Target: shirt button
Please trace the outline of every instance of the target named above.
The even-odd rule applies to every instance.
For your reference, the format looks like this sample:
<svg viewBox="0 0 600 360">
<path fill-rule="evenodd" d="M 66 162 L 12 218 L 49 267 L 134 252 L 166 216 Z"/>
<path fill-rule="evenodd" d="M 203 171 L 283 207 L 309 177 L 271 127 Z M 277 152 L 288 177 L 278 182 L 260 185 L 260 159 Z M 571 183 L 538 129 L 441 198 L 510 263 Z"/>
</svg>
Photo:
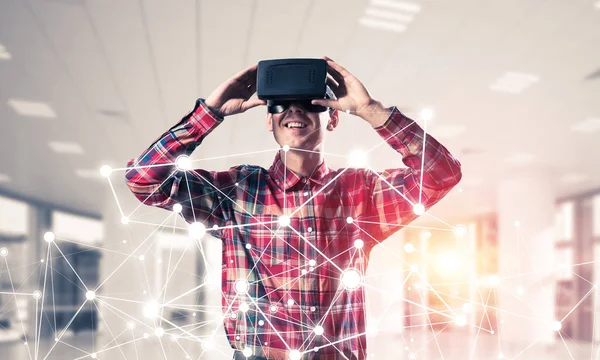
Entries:
<svg viewBox="0 0 600 360">
<path fill-rule="evenodd" d="M 310 233 L 310 231 L 311 233 L 313 229 L 311 228 L 313 227 L 308 227 L 307 231 Z"/>
<path fill-rule="evenodd" d="M 304 192 L 304 196 L 308 196 L 310 194 L 308 192 Z"/>
<path fill-rule="evenodd" d="M 306 178 L 302 178 L 302 182 L 305 183 L 307 182 L 307 179 Z"/>
</svg>

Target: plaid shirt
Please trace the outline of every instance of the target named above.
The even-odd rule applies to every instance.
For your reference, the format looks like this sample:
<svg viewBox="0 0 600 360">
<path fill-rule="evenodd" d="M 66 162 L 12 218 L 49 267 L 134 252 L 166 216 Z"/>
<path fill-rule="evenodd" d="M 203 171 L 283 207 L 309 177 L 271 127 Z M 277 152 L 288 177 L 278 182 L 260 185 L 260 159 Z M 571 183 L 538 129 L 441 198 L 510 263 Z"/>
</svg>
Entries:
<svg viewBox="0 0 600 360">
<path fill-rule="evenodd" d="M 409 167 L 376 172 L 369 169 L 351 168 L 332 170 L 323 162 L 309 178 L 298 175 L 284 166 L 284 160 L 278 153 L 270 169 L 249 165 L 240 165 L 221 172 L 198 169 L 185 172 L 170 166 L 149 166 L 174 162 L 178 156 L 191 154 L 207 135 L 223 121 L 208 110 L 201 98 L 191 112 L 158 139 L 138 158 L 129 161 L 126 176 L 128 186 L 137 198 L 145 204 L 171 210 L 174 204 L 182 204 L 182 216 L 189 222 L 202 222 L 212 236 L 222 239 L 222 301 L 225 328 L 229 342 L 236 350 L 250 348 L 254 355 L 287 360 L 292 350 L 300 351 L 303 359 L 366 359 L 365 292 L 359 274 L 365 274 L 371 248 L 416 218 L 412 204 L 421 202 L 427 210 L 442 198 L 461 178 L 460 162 L 429 134 L 424 142 L 422 129 L 394 107 L 386 123 L 373 129 L 402 156 L 402 161 Z M 280 215 L 289 216 L 289 226 L 280 225 Z M 424 190 L 419 195 L 421 176 Z M 424 166 L 421 155 L 425 144 Z"/>
</svg>

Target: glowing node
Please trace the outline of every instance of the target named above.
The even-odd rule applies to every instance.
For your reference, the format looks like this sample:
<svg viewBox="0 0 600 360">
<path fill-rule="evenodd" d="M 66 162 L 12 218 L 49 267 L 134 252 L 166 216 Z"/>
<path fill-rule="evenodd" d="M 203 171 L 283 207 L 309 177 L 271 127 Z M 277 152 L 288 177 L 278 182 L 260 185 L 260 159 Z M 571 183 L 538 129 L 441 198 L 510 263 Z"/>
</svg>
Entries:
<svg viewBox="0 0 600 360">
<path fill-rule="evenodd" d="M 349 114 L 351 113 L 351 110 L 349 109 L 345 111 L 348 115 Z"/>
<path fill-rule="evenodd" d="M 85 296 L 87 300 L 92 301 L 94 300 L 96 296 L 95 292 L 90 290 L 91 291 L 87 291 Z"/>
<path fill-rule="evenodd" d="M 174 334 L 170 336 L 170 340 L 173 342 L 177 342 L 178 340 L 178 336 Z"/>
<path fill-rule="evenodd" d="M 349 269 L 349 270 L 344 271 L 341 278 L 341 281 L 346 290 L 352 290 L 357 289 L 360 285 L 362 281 L 362 279 L 361 275 L 357 270 L 353 269 Z"/>
<path fill-rule="evenodd" d="M 498 276 L 494 275 L 493 275 L 489 277 L 489 282 L 490 286 L 497 286 L 500 282 L 500 278 Z"/>
<path fill-rule="evenodd" d="M 100 172 L 103 177 L 107 177 L 110 176 L 111 172 L 112 172 L 112 168 L 108 165 L 104 165 L 100 168 Z"/>
<path fill-rule="evenodd" d="M 247 280 L 242 280 L 244 279 L 240 280 L 237 280 L 234 285 L 236 293 L 239 294 L 246 294 L 248 291 L 250 285 L 249 284 Z"/>
<path fill-rule="evenodd" d="M 242 352 L 245 357 L 247 358 L 251 356 L 252 356 L 253 352 L 251 348 L 246 347 Z"/>
<path fill-rule="evenodd" d="M 300 360 L 301 358 L 301 353 L 297 350 L 291 350 L 289 354 L 289 360 Z"/>
<path fill-rule="evenodd" d="M 271 313 L 273 313 L 277 312 L 278 308 L 276 305 L 271 305 L 269 309 Z"/>
<path fill-rule="evenodd" d="M 0 248 L 0 256 L 5 257 L 8 255 L 8 249 L 4 247 L 2 248 Z"/>
<path fill-rule="evenodd" d="M 241 312 L 246 313 L 249 309 L 249 305 L 246 303 L 244 302 L 240 304 L 239 309 Z"/>
<path fill-rule="evenodd" d="M 59 341 L 59 338 L 55 338 L 54 341 L 57 342 Z"/>
<path fill-rule="evenodd" d="M 431 236 L 432 235 L 431 232 L 427 231 L 426 231 L 422 233 L 422 237 L 425 239 L 429 239 Z"/>
<path fill-rule="evenodd" d="M 454 229 L 454 233 L 457 237 L 461 238 L 465 236 L 467 232 L 467 229 L 465 225 L 459 224 Z"/>
<path fill-rule="evenodd" d="M 154 332 L 154 334 L 158 337 L 162 337 L 164 334 L 164 329 L 160 327 L 157 327 Z"/>
<path fill-rule="evenodd" d="M 44 234 L 44 240 L 49 243 L 53 242 L 55 240 L 55 236 L 54 233 L 49 231 Z"/>
<path fill-rule="evenodd" d="M 173 205 L 173 212 L 176 213 L 181 213 L 182 209 L 182 205 L 178 203 L 177 203 Z"/>
<path fill-rule="evenodd" d="M 504 357 L 505 356 L 501 353 L 499 354 L 498 355 L 498 359 L 503 359 Z"/>
<path fill-rule="evenodd" d="M 127 322 L 127 328 L 131 330 L 135 329 L 136 325 L 136 323 L 132 321 L 128 321 L 130 322 Z"/>
<path fill-rule="evenodd" d="M 301 272 L 302 275 L 305 275 L 309 272 L 305 269 L 302 269 Z"/>
<path fill-rule="evenodd" d="M 494 335 L 495 333 L 494 329 L 493 331 L 492 329 L 490 332 L 491 335 Z"/>
<path fill-rule="evenodd" d="M 138 258 L 139 261 L 144 261 L 145 259 L 145 255 L 141 254 L 143 255 L 139 255 Z"/>
<path fill-rule="evenodd" d="M 202 341 L 202 344 L 201 344 L 204 351 L 210 351 L 214 349 L 215 347 L 215 345 L 213 341 L 209 340 Z"/>
<path fill-rule="evenodd" d="M 310 309 L 311 313 L 312 312 L 316 311 L 316 307 L 312 306 Z"/>
<path fill-rule="evenodd" d="M 41 298 L 42 296 L 42 295 L 41 291 L 37 290 L 35 290 L 32 294 L 33 298 L 36 299 L 36 300 Z"/>
<path fill-rule="evenodd" d="M 360 249 L 364 247 L 364 241 L 359 239 L 354 241 L 354 246 L 355 248 Z"/>
<path fill-rule="evenodd" d="M 367 335 L 368 335 L 371 337 L 373 337 L 377 335 L 379 331 L 379 330 L 376 325 L 372 324 L 367 326 L 366 331 Z"/>
<path fill-rule="evenodd" d="M 287 304 L 287 305 L 291 307 L 292 306 L 294 305 L 294 300 L 292 299 L 288 299 Z"/>
<path fill-rule="evenodd" d="M 250 250 L 252 246 L 250 245 L 252 244 L 247 244 L 245 245 L 246 249 L 249 249 Z"/>
<path fill-rule="evenodd" d="M 290 149 L 291 148 L 287 145 L 284 145 L 282 148 L 282 149 L 284 152 L 288 152 Z"/>
<path fill-rule="evenodd" d="M 324 328 L 321 326 L 316 326 L 314 329 L 314 333 L 318 336 L 322 335 L 324 332 Z"/>
<path fill-rule="evenodd" d="M 520 220 L 519 222 L 518 220 L 514 222 L 514 226 L 516 227 L 520 227 Z"/>
<path fill-rule="evenodd" d="M 560 331 L 562 327 L 562 325 L 560 321 L 554 321 L 551 326 L 553 331 Z"/>
<path fill-rule="evenodd" d="M 346 220 L 346 221 L 348 224 L 352 224 L 354 221 L 355 220 L 351 217 L 347 217 Z"/>
<path fill-rule="evenodd" d="M 348 162 L 350 167 L 354 167 L 359 168 L 365 167 L 365 166 L 367 162 L 367 155 L 364 151 L 357 149 L 351 152 L 348 157 Z"/>
<path fill-rule="evenodd" d="M 281 227 L 285 227 L 289 226 L 290 222 L 290 217 L 286 215 L 281 215 L 278 220 L 278 222 Z"/>
<path fill-rule="evenodd" d="M 410 353 L 409 355 L 409 359 L 414 360 L 412 359 L 416 359 L 416 354 L 414 353 Z"/>
<path fill-rule="evenodd" d="M 95 353 L 91 353 L 90 356 L 92 359 L 96 359 L 97 358 L 97 354 Z"/>
<path fill-rule="evenodd" d="M 157 301 L 152 301 L 148 303 L 143 307 L 143 314 L 145 317 L 153 319 L 157 317 L 159 313 L 160 307 L 160 306 Z"/>
<path fill-rule="evenodd" d="M 410 267 L 410 271 L 413 272 L 418 272 L 419 270 L 419 265 L 417 264 L 412 264 Z"/>
<path fill-rule="evenodd" d="M 149 338 L 149 334 L 148 333 L 144 333 L 143 336 L 146 340 L 147 339 Z"/>
<path fill-rule="evenodd" d="M 195 239 L 199 240 L 206 234 L 206 230 L 205 226 L 201 223 L 197 222 L 193 222 L 188 228 L 189 236 Z"/>
<path fill-rule="evenodd" d="M 312 259 L 310 260 L 309 261 L 309 266 L 314 266 L 312 267 L 316 266 L 316 260 Z"/>
<path fill-rule="evenodd" d="M 430 121 L 433 117 L 433 110 L 429 108 L 425 108 L 421 110 L 420 114 L 420 118 L 425 121 Z"/>
<path fill-rule="evenodd" d="M 423 204 L 418 203 L 413 206 L 413 210 L 414 214 L 418 215 L 422 215 L 425 211 Z"/>
<path fill-rule="evenodd" d="M 127 216 L 123 216 L 121 219 L 121 223 L 124 224 L 128 224 L 129 222 L 129 218 Z"/>
<path fill-rule="evenodd" d="M 237 314 L 236 312 L 232 312 L 230 315 L 230 318 L 234 320 L 235 319 L 237 319 Z"/>
<path fill-rule="evenodd" d="M 179 170 L 184 171 L 191 170 L 192 168 L 192 162 L 188 155 L 180 155 L 176 160 L 176 166 Z"/>
<path fill-rule="evenodd" d="M 411 243 L 406 243 L 404 246 L 404 248 L 405 252 L 410 253 L 414 252 L 415 248 L 413 244 Z"/>
<path fill-rule="evenodd" d="M 464 313 L 468 313 L 472 312 L 473 308 L 473 305 L 470 303 L 466 303 L 462 306 L 462 310 Z"/>
<path fill-rule="evenodd" d="M 465 326 L 467 322 L 467 319 L 465 315 L 463 314 L 458 314 L 455 319 L 456 325 L 459 326 Z"/>
</svg>

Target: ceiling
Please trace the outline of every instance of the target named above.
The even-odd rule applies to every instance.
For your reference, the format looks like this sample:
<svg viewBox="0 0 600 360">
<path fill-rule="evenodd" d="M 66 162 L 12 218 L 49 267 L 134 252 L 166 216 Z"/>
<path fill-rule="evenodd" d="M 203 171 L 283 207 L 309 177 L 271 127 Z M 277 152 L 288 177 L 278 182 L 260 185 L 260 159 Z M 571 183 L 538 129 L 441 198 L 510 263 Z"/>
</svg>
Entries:
<svg viewBox="0 0 600 360">
<path fill-rule="evenodd" d="M 496 184 L 525 171 L 550 171 L 549 180 L 557 182 L 557 197 L 600 188 L 600 132 L 576 132 L 571 129 L 583 121 L 600 117 L 600 58 L 600 10 L 593 0 L 406 0 L 421 7 L 404 31 L 396 32 L 362 26 L 359 22 L 371 1 L 298 0 L 285 3 L 279 0 L 228 1 L 184 0 L 166 2 L 162 0 L 3 0 L 0 4 L 0 42 L 11 57 L 0 61 L 0 174 L 5 175 L 0 192 L 91 214 L 101 214 L 106 202 L 111 200 L 107 179 L 78 177 L 75 170 L 95 170 L 105 163 L 120 169 L 192 108 L 196 97 L 206 97 L 217 85 L 250 64 L 268 58 L 330 56 L 360 78 L 374 97 L 389 105 L 395 105 L 415 119 L 423 107 L 433 108 L 435 116 L 427 127 L 463 164 L 464 179 L 431 213 L 449 221 L 494 209 Z M 276 144 L 266 129 L 264 107 L 227 119 L 194 154 L 195 159 L 274 149 Z M 361 119 L 343 113 L 340 127 L 327 136 L 326 153 L 346 155 L 354 147 L 369 149 L 381 140 Z M 11 98 L 47 102 L 57 114 L 57 118 L 39 118 L 19 115 L 7 104 Z M 507 72 L 531 74 L 537 78 L 519 93 L 491 91 L 490 87 Z M 274 152 L 206 161 L 206 166 L 221 170 L 240 162 L 270 166 Z M 399 156 L 384 146 L 371 153 L 371 163 L 377 168 L 402 166 Z M 77 142 L 83 149 L 83 154 L 56 154 L 47 144 L 52 141 Z M 327 157 L 330 167 L 344 167 L 339 157 Z M 124 181 L 120 171 L 111 176 L 112 182 Z"/>
</svg>

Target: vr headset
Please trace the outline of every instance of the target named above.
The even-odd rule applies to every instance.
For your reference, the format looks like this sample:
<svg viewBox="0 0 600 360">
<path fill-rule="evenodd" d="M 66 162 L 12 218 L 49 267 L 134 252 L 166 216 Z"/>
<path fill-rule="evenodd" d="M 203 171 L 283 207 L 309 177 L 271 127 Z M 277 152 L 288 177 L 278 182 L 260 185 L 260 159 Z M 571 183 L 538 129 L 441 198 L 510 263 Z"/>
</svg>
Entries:
<svg viewBox="0 0 600 360">
<path fill-rule="evenodd" d="M 298 104 L 310 112 L 326 112 L 329 108 L 323 106 L 310 104 L 312 99 L 336 99 L 333 91 L 326 85 L 327 73 L 327 62 L 322 59 L 277 59 L 259 61 L 257 72 L 257 98 L 267 101 L 267 111 L 272 114 L 282 113 L 293 103 Z"/>
</svg>

